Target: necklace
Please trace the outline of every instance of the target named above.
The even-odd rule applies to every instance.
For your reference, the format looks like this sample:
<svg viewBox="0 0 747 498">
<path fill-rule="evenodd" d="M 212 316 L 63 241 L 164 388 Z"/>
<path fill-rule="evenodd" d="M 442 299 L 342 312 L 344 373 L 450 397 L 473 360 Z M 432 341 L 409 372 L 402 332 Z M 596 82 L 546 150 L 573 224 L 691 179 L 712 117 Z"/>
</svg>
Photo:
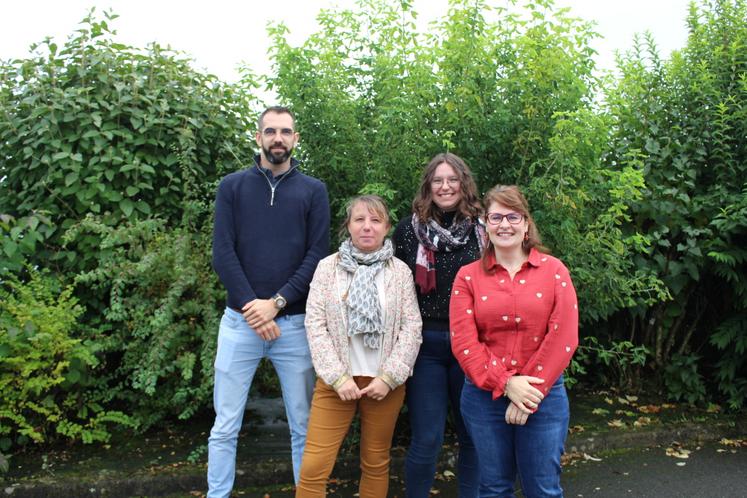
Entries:
<svg viewBox="0 0 747 498">
<path fill-rule="evenodd" d="M 515 274 L 519 271 L 527 260 L 528 259 L 523 259 L 517 263 L 510 265 L 506 264 L 502 262 L 498 262 L 509 274 L 510 277 L 513 278 Z"/>
</svg>

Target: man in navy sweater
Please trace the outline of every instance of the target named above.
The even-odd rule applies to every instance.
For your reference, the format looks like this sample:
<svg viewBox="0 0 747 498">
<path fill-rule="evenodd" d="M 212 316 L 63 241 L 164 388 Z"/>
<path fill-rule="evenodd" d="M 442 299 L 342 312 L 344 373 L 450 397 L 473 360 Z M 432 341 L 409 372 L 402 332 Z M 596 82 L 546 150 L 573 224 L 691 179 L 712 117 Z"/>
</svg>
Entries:
<svg viewBox="0 0 747 498">
<path fill-rule="evenodd" d="M 220 325 L 215 365 L 214 407 L 217 416 L 209 438 L 208 498 L 229 496 L 234 482 L 237 439 L 251 383 L 260 360 L 265 356 L 270 359 L 279 377 L 288 421 L 290 427 L 294 476 L 298 481 L 315 378 L 304 326 L 305 306 L 309 285 L 319 260 L 328 254 L 330 213 L 326 187 L 321 181 L 303 174 L 291 154 L 299 138 L 291 111 L 283 107 L 270 107 L 260 115 L 256 137 L 260 151 L 252 168 L 227 175 L 219 185 L 216 200 L 213 246 L 213 265 L 227 291 L 227 306 Z"/>
</svg>

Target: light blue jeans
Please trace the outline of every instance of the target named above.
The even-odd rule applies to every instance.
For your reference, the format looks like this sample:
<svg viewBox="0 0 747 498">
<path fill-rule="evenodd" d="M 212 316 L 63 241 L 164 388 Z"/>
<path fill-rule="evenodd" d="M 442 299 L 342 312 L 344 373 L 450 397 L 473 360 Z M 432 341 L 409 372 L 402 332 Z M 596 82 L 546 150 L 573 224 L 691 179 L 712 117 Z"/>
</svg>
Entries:
<svg viewBox="0 0 747 498">
<path fill-rule="evenodd" d="M 221 321 L 215 363 L 214 408 L 217 416 L 208 441 L 208 498 L 229 497 L 234 482 L 237 441 L 252 380 L 261 359 L 265 357 L 270 359 L 279 377 L 285 408 L 290 430 L 293 468 L 295 481 L 298 482 L 304 448 L 315 377 L 304 325 L 305 314 L 288 315 L 275 319 L 281 331 L 280 337 L 272 341 L 264 341 L 246 323 L 241 313 L 227 307 Z"/>
</svg>

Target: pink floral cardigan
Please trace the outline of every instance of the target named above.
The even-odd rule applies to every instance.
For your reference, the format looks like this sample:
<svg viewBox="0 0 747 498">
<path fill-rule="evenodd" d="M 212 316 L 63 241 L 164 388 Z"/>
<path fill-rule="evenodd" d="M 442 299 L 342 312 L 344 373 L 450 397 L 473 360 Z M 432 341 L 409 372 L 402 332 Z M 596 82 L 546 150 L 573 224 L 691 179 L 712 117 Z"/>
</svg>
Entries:
<svg viewBox="0 0 747 498">
<path fill-rule="evenodd" d="M 325 383 L 332 385 L 344 376 L 350 375 L 349 340 L 345 324 L 347 324 L 346 309 L 339 292 L 341 283 L 346 289 L 353 276 L 338 266 L 338 256 L 336 252 L 319 262 L 312 280 L 306 306 L 305 325 L 313 363 L 316 373 Z M 411 374 L 422 340 L 422 321 L 418 305 L 411 271 L 407 265 L 393 256 L 383 269 L 386 294 L 385 332 L 383 337 L 379 375 L 393 388 L 403 384 Z"/>
</svg>

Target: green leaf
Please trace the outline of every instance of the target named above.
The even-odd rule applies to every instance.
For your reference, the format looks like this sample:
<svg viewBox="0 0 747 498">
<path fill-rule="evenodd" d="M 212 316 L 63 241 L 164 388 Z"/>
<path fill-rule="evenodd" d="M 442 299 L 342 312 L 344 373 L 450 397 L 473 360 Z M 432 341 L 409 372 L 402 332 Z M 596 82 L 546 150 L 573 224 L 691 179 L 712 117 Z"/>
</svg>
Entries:
<svg viewBox="0 0 747 498">
<path fill-rule="evenodd" d="M 134 206 L 133 202 L 128 199 L 125 198 L 119 202 L 119 206 L 122 211 L 126 217 L 130 217 L 133 211 L 134 207 Z"/>
<path fill-rule="evenodd" d="M 150 215 L 152 211 L 150 207 L 146 202 L 142 201 L 137 201 L 136 204 L 136 208 L 141 212 L 147 215 Z"/>
<path fill-rule="evenodd" d="M 68 382 L 73 383 L 73 384 L 78 382 L 79 381 L 81 377 L 80 372 L 76 369 L 70 369 L 65 377 Z"/>
<path fill-rule="evenodd" d="M 72 185 L 73 183 L 77 182 L 78 178 L 78 173 L 76 172 L 69 172 L 65 177 L 65 185 L 68 186 Z"/>
<path fill-rule="evenodd" d="M 17 243 L 11 240 L 6 239 L 3 245 L 3 249 L 5 253 L 9 258 L 14 256 L 16 252 L 17 248 Z"/>
</svg>

